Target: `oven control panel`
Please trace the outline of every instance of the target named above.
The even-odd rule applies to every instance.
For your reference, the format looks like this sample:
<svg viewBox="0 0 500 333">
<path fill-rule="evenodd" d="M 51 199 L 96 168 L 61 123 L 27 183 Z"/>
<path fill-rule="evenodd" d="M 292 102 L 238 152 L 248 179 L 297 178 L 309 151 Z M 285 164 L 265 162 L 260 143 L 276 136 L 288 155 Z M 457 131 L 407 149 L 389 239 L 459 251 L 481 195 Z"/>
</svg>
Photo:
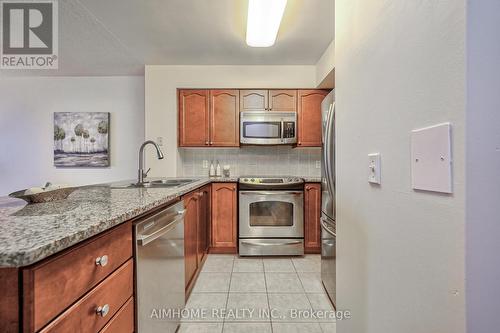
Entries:
<svg viewBox="0 0 500 333">
<path fill-rule="evenodd" d="M 254 177 L 248 176 L 250 177 L 244 177 L 239 179 L 240 184 L 256 185 L 267 186 L 265 187 L 272 186 L 280 186 L 284 185 L 301 184 L 305 182 L 302 178 L 294 177 Z"/>
</svg>

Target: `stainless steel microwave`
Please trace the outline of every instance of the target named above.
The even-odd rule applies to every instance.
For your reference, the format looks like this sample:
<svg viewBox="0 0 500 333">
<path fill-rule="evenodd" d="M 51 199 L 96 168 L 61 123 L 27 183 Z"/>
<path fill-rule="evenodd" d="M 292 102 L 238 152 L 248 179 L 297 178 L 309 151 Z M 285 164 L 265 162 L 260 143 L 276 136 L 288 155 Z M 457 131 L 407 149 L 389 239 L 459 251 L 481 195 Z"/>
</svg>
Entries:
<svg viewBox="0 0 500 333">
<path fill-rule="evenodd" d="M 295 144 L 297 141 L 297 130 L 296 126 L 297 122 L 297 114 L 293 112 L 252 111 L 247 111 L 240 114 L 240 144 L 261 145 L 280 145 Z"/>
</svg>

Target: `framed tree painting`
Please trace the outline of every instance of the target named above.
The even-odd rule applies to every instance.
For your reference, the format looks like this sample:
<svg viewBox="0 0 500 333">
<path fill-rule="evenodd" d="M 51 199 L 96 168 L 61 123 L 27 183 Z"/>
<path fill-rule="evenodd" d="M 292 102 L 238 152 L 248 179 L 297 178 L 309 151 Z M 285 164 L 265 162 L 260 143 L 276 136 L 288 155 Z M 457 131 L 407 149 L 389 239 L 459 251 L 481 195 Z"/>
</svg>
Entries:
<svg viewBox="0 0 500 333">
<path fill-rule="evenodd" d="M 109 151 L 109 135 L 110 113 L 106 112 L 54 112 L 54 165 L 57 167 L 108 167 L 110 164 Z"/>
</svg>

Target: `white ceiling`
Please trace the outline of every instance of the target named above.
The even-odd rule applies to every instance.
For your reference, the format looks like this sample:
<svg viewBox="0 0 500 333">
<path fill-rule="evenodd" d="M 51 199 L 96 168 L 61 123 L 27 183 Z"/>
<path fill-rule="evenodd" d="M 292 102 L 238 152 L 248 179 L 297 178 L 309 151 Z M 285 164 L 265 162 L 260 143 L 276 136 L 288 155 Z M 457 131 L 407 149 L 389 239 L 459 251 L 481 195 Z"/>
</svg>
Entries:
<svg viewBox="0 0 500 333">
<path fill-rule="evenodd" d="M 289 0 L 278 36 L 276 44 L 269 48 L 250 48 L 245 43 L 246 18 L 248 0 L 64 0 L 59 2 L 59 71 L 31 71 L 23 73 L 19 71 L 11 71 L 10 75 L 28 74 L 53 75 L 143 75 L 145 64 L 156 65 L 234 65 L 238 64 L 253 65 L 272 65 L 315 64 L 333 39 L 334 35 L 334 0 Z"/>
</svg>

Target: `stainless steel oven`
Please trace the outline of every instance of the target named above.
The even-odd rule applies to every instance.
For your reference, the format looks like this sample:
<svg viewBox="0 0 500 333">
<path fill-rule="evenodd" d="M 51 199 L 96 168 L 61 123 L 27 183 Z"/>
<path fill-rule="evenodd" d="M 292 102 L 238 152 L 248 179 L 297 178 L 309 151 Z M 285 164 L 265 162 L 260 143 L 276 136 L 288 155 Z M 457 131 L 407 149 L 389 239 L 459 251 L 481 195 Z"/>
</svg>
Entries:
<svg viewBox="0 0 500 333">
<path fill-rule="evenodd" d="M 299 178 L 264 178 L 246 177 L 240 180 L 239 201 L 239 254 L 243 256 L 260 255 L 303 255 L 304 251 L 303 192 L 303 180 Z"/>
<path fill-rule="evenodd" d="M 260 111 L 249 111 L 240 113 L 240 143 L 244 144 L 261 145 L 271 145 L 294 144 L 297 142 L 296 132 L 297 113 L 293 112 L 282 112 Z"/>
</svg>

